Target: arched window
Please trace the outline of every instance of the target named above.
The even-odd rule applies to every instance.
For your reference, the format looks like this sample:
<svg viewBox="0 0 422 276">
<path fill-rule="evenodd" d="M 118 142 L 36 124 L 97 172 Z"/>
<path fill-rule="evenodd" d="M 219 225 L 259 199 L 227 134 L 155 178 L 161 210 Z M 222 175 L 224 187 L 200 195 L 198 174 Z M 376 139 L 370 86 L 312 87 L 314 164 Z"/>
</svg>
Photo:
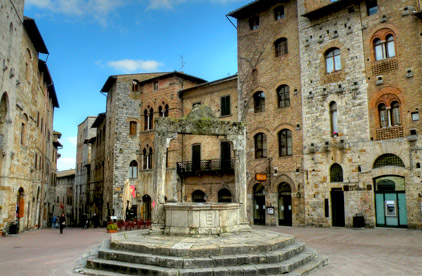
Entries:
<svg viewBox="0 0 422 276">
<path fill-rule="evenodd" d="M 24 118 L 21 124 L 20 142 L 21 145 L 26 145 L 26 130 L 28 122 L 28 117 L 25 113 L 24 115 Z"/>
<path fill-rule="evenodd" d="M 392 101 L 391 102 L 386 104 L 387 103 L 382 102 L 378 104 L 378 110 L 380 127 L 382 128 L 395 126 L 399 126 L 401 123 L 400 108 L 400 104 L 397 98 Z"/>
<path fill-rule="evenodd" d="M 265 110 L 265 93 L 261 91 L 257 92 L 256 92 L 253 97 L 254 99 L 254 111 L 255 113 L 264 112 Z"/>
<path fill-rule="evenodd" d="M 287 39 L 285 38 L 280 38 L 274 42 L 275 52 L 275 56 L 277 57 L 281 56 L 289 54 L 288 53 L 288 48 Z"/>
<path fill-rule="evenodd" d="M 401 167 L 405 167 L 405 166 L 402 160 L 397 155 L 391 154 L 383 154 L 375 160 L 373 167 L 374 169 L 377 168 L 388 166 L 394 166 Z"/>
<path fill-rule="evenodd" d="M 373 40 L 374 49 L 375 55 L 375 60 L 382 60 L 388 58 L 394 57 L 396 55 L 395 50 L 395 48 L 394 35 L 390 33 L 383 37 L 378 37 Z"/>
<path fill-rule="evenodd" d="M 266 135 L 263 133 L 259 133 L 254 136 L 255 152 L 255 158 L 263 158 L 267 157 L 267 146 Z"/>
<path fill-rule="evenodd" d="M 274 9 L 274 16 L 275 20 L 279 20 L 285 17 L 284 8 L 284 6 L 279 6 Z"/>
<path fill-rule="evenodd" d="M 232 197 L 231 192 L 227 189 L 222 189 L 218 191 L 218 202 L 223 202 L 228 203 L 232 202 Z"/>
<path fill-rule="evenodd" d="M 148 121 L 149 123 L 148 112 L 146 108 L 144 111 L 144 130 L 149 130 L 149 126 Z"/>
<path fill-rule="evenodd" d="M 147 144 L 146 148 L 143 149 L 143 169 L 145 170 L 152 169 L 152 148 L 150 148 Z"/>
<path fill-rule="evenodd" d="M 250 30 L 255 30 L 259 28 L 259 16 L 253 16 L 253 17 L 249 19 L 249 24 Z"/>
<path fill-rule="evenodd" d="M 343 182 L 343 171 L 341 165 L 334 163 L 330 168 L 330 182 Z"/>
<path fill-rule="evenodd" d="M 169 106 L 163 102 L 163 105 L 161 106 L 159 106 L 159 116 L 162 117 L 168 117 L 169 115 Z"/>
<path fill-rule="evenodd" d="M 153 129 L 153 115 L 154 111 L 153 108 L 148 106 L 147 109 L 144 110 L 144 130 L 149 130 Z M 148 109 L 149 107 L 149 111 Z"/>
<path fill-rule="evenodd" d="M 148 129 L 153 129 L 153 117 L 154 111 L 152 107 L 151 107 L 149 111 L 149 124 L 150 128 Z"/>
<path fill-rule="evenodd" d="M 338 48 L 334 48 L 327 51 L 325 56 L 326 66 L 326 72 L 329 73 L 342 70 L 341 69 L 341 60 L 340 51 Z"/>
<path fill-rule="evenodd" d="M 279 156 L 291 156 L 292 154 L 292 133 L 291 131 L 287 129 L 283 129 L 278 133 L 279 143 Z"/>
<path fill-rule="evenodd" d="M 282 85 L 277 88 L 278 104 L 278 106 L 279 108 L 288 107 L 290 106 L 290 99 L 289 90 L 289 86 L 285 85 Z"/>
<path fill-rule="evenodd" d="M 206 202 L 205 195 L 205 193 L 203 191 L 199 190 L 195 190 L 192 194 L 192 202 Z"/>
<path fill-rule="evenodd" d="M 337 136 L 338 134 L 338 121 L 337 106 L 336 102 L 331 102 L 329 107 L 330 109 L 330 116 L 331 130 L 332 136 Z"/>
<path fill-rule="evenodd" d="M 380 123 L 380 127 L 387 127 L 388 125 L 388 116 L 386 106 L 385 104 L 379 104 L 378 108 Z"/>
<path fill-rule="evenodd" d="M 400 125 L 400 106 L 398 102 L 392 102 L 391 107 L 391 117 L 392 125 L 395 126 Z"/>
<path fill-rule="evenodd" d="M 396 56 L 395 55 L 395 49 L 394 36 L 391 34 L 390 34 L 386 36 L 386 55 L 388 58 Z"/>
<path fill-rule="evenodd" d="M 136 178 L 137 178 L 138 164 L 134 159 L 133 161 L 131 161 L 129 168 L 129 178 L 133 179 Z"/>
</svg>

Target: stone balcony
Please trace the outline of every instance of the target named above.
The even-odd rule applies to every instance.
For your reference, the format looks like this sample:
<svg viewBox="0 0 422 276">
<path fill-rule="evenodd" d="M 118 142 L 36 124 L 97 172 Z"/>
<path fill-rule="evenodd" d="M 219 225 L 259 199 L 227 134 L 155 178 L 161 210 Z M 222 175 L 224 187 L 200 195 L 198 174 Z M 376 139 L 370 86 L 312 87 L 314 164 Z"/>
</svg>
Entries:
<svg viewBox="0 0 422 276">
<path fill-rule="evenodd" d="M 393 126 L 391 127 L 380 128 L 376 129 L 376 140 L 386 140 L 390 139 L 403 138 L 404 136 L 403 126 Z"/>
</svg>

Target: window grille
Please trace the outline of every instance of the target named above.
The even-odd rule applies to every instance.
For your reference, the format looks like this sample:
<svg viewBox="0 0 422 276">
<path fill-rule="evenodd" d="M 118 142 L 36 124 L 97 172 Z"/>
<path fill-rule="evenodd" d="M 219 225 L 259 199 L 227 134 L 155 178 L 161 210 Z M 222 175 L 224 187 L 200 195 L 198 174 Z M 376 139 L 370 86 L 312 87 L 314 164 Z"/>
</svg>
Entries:
<svg viewBox="0 0 422 276">
<path fill-rule="evenodd" d="M 389 166 L 405 167 L 403 161 L 397 156 L 393 154 L 384 154 L 377 158 L 374 164 L 373 169 L 382 167 Z"/>
<path fill-rule="evenodd" d="M 330 182 L 343 182 L 343 171 L 341 165 L 340 165 L 336 163 L 332 165 L 330 169 Z"/>
</svg>

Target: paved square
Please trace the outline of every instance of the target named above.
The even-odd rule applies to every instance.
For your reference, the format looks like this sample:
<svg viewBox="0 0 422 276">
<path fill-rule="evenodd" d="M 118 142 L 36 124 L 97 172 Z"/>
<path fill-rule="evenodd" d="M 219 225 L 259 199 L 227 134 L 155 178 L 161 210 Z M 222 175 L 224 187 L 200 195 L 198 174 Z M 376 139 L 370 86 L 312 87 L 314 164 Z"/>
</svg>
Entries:
<svg viewBox="0 0 422 276">
<path fill-rule="evenodd" d="M 316 249 L 318 253 L 329 257 L 329 264 L 321 269 L 312 273 L 312 276 L 376 276 L 380 275 L 397 276 L 422 276 L 422 231 L 418 230 L 377 228 L 373 229 L 356 230 L 345 228 L 312 228 L 290 227 L 252 227 L 256 230 L 262 229 L 274 231 L 296 236 L 296 241 L 305 242 L 307 246 Z M 61 236 L 58 229 L 46 229 L 21 233 L 17 236 L 0 238 L 0 275 L 15 276 L 56 276 L 78 275 L 73 272 L 74 267 L 81 263 L 82 257 L 95 248 L 100 245 L 101 241 L 110 237 L 104 228 L 83 230 L 79 228 L 66 228 Z"/>
</svg>

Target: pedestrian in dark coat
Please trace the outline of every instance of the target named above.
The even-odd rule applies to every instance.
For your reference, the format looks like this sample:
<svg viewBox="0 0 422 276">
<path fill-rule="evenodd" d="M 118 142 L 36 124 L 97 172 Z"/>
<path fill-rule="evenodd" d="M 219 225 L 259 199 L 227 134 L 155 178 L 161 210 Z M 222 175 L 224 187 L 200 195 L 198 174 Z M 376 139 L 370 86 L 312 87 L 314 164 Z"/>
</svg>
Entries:
<svg viewBox="0 0 422 276">
<path fill-rule="evenodd" d="M 60 234 L 63 234 L 63 228 L 65 227 L 66 223 L 65 215 L 63 214 L 62 214 L 59 219 L 60 229 Z"/>
</svg>

